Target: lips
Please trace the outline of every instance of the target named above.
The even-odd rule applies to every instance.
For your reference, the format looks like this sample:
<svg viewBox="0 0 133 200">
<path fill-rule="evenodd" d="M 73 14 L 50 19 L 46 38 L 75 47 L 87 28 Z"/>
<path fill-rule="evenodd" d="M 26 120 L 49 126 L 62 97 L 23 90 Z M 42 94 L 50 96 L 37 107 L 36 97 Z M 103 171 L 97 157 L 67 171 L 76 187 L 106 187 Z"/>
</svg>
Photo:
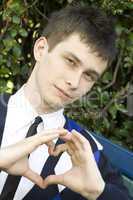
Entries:
<svg viewBox="0 0 133 200">
<path fill-rule="evenodd" d="M 58 89 L 62 94 L 63 92 L 63 96 L 64 95 L 67 97 L 72 99 L 72 97 L 63 90 L 59 88 L 56 86 L 55 85 L 56 89 Z"/>
</svg>

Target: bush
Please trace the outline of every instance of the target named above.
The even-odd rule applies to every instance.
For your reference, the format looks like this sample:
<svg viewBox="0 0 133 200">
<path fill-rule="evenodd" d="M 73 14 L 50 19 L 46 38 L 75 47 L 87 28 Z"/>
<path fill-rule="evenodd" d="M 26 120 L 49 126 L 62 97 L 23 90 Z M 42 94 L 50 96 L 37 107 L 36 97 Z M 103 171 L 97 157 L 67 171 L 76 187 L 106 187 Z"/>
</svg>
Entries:
<svg viewBox="0 0 133 200">
<path fill-rule="evenodd" d="M 132 106 L 133 98 L 133 88 L 132 84 L 133 80 L 133 26 L 132 28 L 133 20 L 132 16 L 133 8 L 133 4 L 132 0 L 81 0 L 80 3 L 86 6 L 95 5 L 104 9 L 109 14 L 113 15 L 116 20 L 116 31 L 118 35 L 118 39 L 117 43 L 118 49 L 118 54 L 116 59 L 108 71 L 103 76 L 100 82 L 95 87 L 93 91 L 79 101 L 75 102 L 73 105 L 66 108 L 67 114 L 78 121 L 91 129 L 102 133 L 109 138 L 118 143 L 123 145 L 133 151 L 133 125 L 132 121 L 133 117 L 133 110 Z M 42 27 L 44 27 L 50 13 L 55 10 L 59 10 L 69 4 L 77 4 L 72 0 L 54 0 L 50 1 L 32 0 L 26 1 L 28 0 L 19 1 L 21 0 L 9 0 L 1 2 L 0 6 L 0 48 L 1 52 L 0 57 L 0 92 L 7 92 L 11 93 L 16 91 L 27 79 L 33 65 L 33 58 L 32 49 L 34 41 L 38 37 Z"/>
</svg>

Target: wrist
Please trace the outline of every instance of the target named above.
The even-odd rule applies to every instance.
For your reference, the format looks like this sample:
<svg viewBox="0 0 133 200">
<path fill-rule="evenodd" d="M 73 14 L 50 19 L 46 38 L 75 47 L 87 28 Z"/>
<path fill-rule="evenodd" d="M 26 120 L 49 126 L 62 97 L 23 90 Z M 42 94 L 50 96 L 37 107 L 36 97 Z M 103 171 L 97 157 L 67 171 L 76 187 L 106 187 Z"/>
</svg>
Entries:
<svg viewBox="0 0 133 200">
<path fill-rule="evenodd" d="M 89 189 L 85 191 L 82 195 L 84 197 L 88 200 L 95 200 L 103 193 L 105 186 L 105 182 L 103 181 L 100 185 L 96 186 L 91 192 Z"/>
</svg>

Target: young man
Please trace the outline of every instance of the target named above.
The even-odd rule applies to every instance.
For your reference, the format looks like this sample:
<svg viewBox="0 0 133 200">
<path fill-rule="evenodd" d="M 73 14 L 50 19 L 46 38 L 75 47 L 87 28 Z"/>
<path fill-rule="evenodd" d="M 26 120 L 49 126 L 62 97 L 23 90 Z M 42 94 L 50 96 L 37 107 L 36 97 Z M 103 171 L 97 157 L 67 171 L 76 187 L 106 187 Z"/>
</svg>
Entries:
<svg viewBox="0 0 133 200">
<path fill-rule="evenodd" d="M 129 200 L 128 190 L 124 187 L 121 177 L 118 172 L 112 168 L 102 152 L 102 147 L 92 136 L 92 135 L 81 127 L 75 122 L 63 115 L 63 108 L 81 97 L 91 90 L 94 84 L 107 68 L 108 65 L 114 57 L 115 53 L 115 34 L 110 19 L 103 13 L 96 8 L 68 7 L 52 15 L 41 37 L 35 42 L 34 49 L 34 57 L 36 62 L 33 70 L 26 84 L 15 94 L 10 97 L 8 104 L 7 114 L 2 142 L 3 151 L 9 150 L 5 146 L 17 143 L 18 147 L 14 146 L 14 154 L 10 150 L 14 167 L 12 168 L 12 163 L 3 164 L 1 168 L 10 173 L 23 176 L 17 183 L 15 192 L 10 191 L 9 195 L 4 193 L 11 184 L 8 180 L 8 174 L 2 171 L 0 175 L 0 185 L 1 199 L 28 200 L 40 199 L 51 200 L 59 199 L 66 200 L 66 199 L 79 200 L 85 199 L 92 200 L 112 200 L 116 198 L 120 200 Z M 38 134 L 27 139 L 19 143 L 18 142 L 24 138 L 30 126 L 38 115 L 42 117 L 42 122 L 38 125 L 37 130 Z M 39 144 L 46 143 L 51 139 L 58 137 L 57 131 L 65 143 L 58 139 L 55 149 L 52 142 L 48 143 L 50 156 L 47 151 L 47 146 L 44 144 L 38 147 Z M 52 134 L 51 137 L 47 137 L 40 143 L 30 142 L 36 139 L 42 132 Z M 27 160 L 31 169 L 30 173 L 27 176 L 27 171 L 29 172 L 29 167 L 27 167 Z M 26 144 L 32 146 L 25 151 Z M 20 150 L 19 155 L 16 155 L 16 149 Z M 20 171 L 20 165 L 25 170 Z M 68 134 L 63 136 L 66 129 Z M 26 160 L 26 162 L 23 162 L 23 155 Z M 33 184 L 38 184 L 42 189 Z M 42 181 L 41 175 L 44 179 Z"/>
</svg>

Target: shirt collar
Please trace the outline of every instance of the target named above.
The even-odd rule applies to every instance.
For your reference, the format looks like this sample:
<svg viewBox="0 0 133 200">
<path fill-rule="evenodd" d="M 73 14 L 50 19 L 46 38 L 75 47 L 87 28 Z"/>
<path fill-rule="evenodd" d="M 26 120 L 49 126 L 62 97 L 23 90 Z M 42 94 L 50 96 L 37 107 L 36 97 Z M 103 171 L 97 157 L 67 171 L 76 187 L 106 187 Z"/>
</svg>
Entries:
<svg viewBox="0 0 133 200">
<path fill-rule="evenodd" d="M 23 119 L 23 121 L 27 122 L 32 121 L 38 116 L 38 114 L 34 108 L 32 106 L 26 97 L 24 93 L 24 84 L 13 96 L 12 94 L 11 103 L 10 105 L 14 108 L 18 110 L 19 113 L 19 110 L 22 115 Z M 51 113 L 46 113 L 39 115 L 41 116 L 43 120 L 44 126 L 46 129 L 55 128 L 59 128 L 64 126 L 65 122 L 65 118 L 63 114 L 64 110 L 65 109 L 59 109 L 58 111 Z"/>
</svg>

